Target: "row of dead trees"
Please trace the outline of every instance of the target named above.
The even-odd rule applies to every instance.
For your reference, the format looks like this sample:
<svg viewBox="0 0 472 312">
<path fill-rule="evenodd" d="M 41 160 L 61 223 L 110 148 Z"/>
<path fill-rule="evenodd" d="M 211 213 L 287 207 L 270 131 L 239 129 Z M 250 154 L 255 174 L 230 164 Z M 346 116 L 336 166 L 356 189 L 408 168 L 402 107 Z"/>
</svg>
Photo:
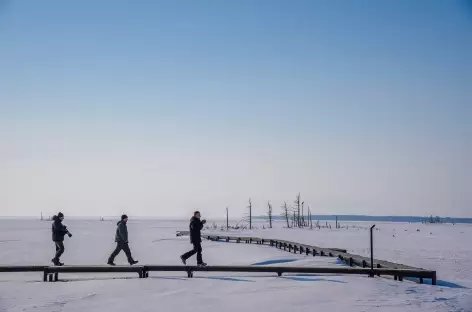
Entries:
<svg viewBox="0 0 472 312">
<path fill-rule="evenodd" d="M 287 228 L 297 227 L 300 228 L 308 227 L 313 228 L 313 222 L 312 217 L 311 210 L 310 206 L 307 206 L 306 217 L 305 214 L 305 202 L 301 200 L 301 195 L 298 193 L 294 202 L 293 201 L 293 206 L 289 206 L 286 201 L 284 204 L 281 208 L 282 208 L 282 217 L 285 219 Z"/>
<path fill-rule="evenodd" d="M 287 228 L 321 228 L 325 226 L 320 224 L 319 220 L 314 224 L 310 206 L 305 207 L 305 202 L 301 200 L 301 195 L 299 192 L 291 206 L 285 202 L 281 207 L 282 211 L 280 215 L 285 222 Z M 229 210 L 226 206 L 226 230 L 231 229 L 243 230 L 246 229 L 254 229 L 253 222 L 253 204 L 251 199 L 248 199 L 247 214 L 233 226 L 230 226 L 229 221 Z M 274 217 L 274 213 L 273 206 L 269 200 L 267 203 L 267 208 L 266 217 L 269 223 L 267 228 L 272 228 Z M 336 217 L 336 228 L 341 228 L 341 226 Z M 331 225 L 326 222 L 326 228 L 331 228 Z"/>
<path fill-rule="evenodd" d="M 292 205 L 288 205 L 286 201 L 281 207 L 282 211 L 281 216 L 286 222 L 286 227 L 289 228 L 296 228 L 294 227 L 303 228 L 308 227 L 312 229 L 315 227 L 319 227 L 319 221 L 314 225 L 313 223 L 311 209 L 309 205 L 305 210 L 305 202 L 301 200 L 301 195 L 298 193 L 295 200 Z M 246 216 L 241 219 L 236 225 L 230 228 L 243 229 L 253 229 L 253 215 L 252 210 L 253 206 L 251 198 L 249 199 L 247 208 L 248 212 Z M 274 213 L 272 204 L 268 200 L 267 205 L 267 211 L 266 213 L 269 224 L 269 228 L 272 228 Z M 227 223 L 225 228 L 229 229 L 229 212 L 227 207 L 226 209 Z"/>
</svg>

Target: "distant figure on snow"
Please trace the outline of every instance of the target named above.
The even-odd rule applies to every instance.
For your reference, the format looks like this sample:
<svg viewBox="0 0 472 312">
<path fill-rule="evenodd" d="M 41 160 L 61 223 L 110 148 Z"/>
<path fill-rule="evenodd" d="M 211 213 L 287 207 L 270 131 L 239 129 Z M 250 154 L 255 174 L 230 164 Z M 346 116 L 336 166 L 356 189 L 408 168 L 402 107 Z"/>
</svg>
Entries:
<svg viewBox="0 0 472 312">
<path fill-rule="evenodd" d="M 131 266 L 139 262 L 133 259 L 131 253 L 129 246 L 128 237 L 127 225 L 128 217 L 127 215 L 121 215 L 121 221 L 118 222 L 115 237 L 115 241 L 117 245 L 115 249 L 109 258 L 107 264 L 114 266 L 115 265 L 114 261 L 115 257 L 119 254 L 122 249 L 125 253 L 128 261 Z"/>
<path fill-rule="evenodd" d="M 193 249 L 182 255 L 181 259 L 184 265 L 186 265 L 186 260 L 191 257 L 195 254 L 197 254 L 197 265 L 202 266 L 206 266 L 206 263 L 203 262 L 202 257 L 201 234 L 201 230 L 206 222 L 206 220 L 201 220 L 201 215 L 199 211 L 195 211 L 193 217 L 191 218 L 189 227 L 190 231 L 190 241 L 193 245 Z"/>
<path fill-rule="evenodd" d="M 65 250 L 63 241 L 66 234 L 70 237 L 73 235 L 68 231 L 66 226 L 61 223 L 64 219 L 64 215 L 61 211 L 58 214 L 53 216 L 52 221 L 53 219 L 52 228 L 52 239 L 55 244 L 56 252 L 55 257 L 51 260 L 55 265 L 60 266 L 64 264 L 60 262 L 60 258 L 64 251 Z"/>
</svg>

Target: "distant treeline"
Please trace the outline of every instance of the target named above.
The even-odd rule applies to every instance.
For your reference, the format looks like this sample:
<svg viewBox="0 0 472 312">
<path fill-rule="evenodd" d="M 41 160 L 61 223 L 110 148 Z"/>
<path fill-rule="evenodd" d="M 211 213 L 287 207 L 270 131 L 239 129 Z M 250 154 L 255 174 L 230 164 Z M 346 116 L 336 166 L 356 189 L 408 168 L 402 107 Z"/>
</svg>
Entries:
<svg viewBox="0 0 472 312">
<path fill-rule="evenodd" d="M 430 217 L 408 216 L 376 216 L 354 215 L 312 215 L 311 218 L 313 220 L 328 221 L 335 221 L 337 216 L 338 221 L 355 221 L 390 222 L 398 222 L 425 223 L 425 221 L 429 221 Z M 472 223 L 472 218 L 458 218 L 440 217 L 441 223 Z M 259 219 L 266 219 L 266 216 L 255 216 L 252 218 Z M 283 219 L 283 217 L 279 216 L 273 216 L 273 219 Z"/>
</svg>

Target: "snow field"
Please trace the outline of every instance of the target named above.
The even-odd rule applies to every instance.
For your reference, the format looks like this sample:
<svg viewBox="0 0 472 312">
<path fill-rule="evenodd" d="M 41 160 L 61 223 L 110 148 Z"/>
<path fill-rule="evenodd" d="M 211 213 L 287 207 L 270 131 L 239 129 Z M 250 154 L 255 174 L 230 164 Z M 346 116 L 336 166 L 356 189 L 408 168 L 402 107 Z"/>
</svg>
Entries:
<svg viewBox="0 0 472 312">
<path fill-rule="evenodd" d="M 268 273 L 195 272 L 194 279 L 187 279 L 185 272 L 151 272 L 149 279 L 138 279 L 136 274 L 59 274 L 68 282 L 42 283 L 40 273 L 0 274 L 0 311 L 70 312 L 89 311 L 193 311 L 306 311 L 316 309 L 339 311 L 346 309 L 353 311 L 472 311 L 472 294 L 469 288 L 459 288 L 452 284 L 448 287 L 421 285 L 407 281 L 399 282 L 389 279 L 358 276 L 289 274 L 281 277 Z M 50 223 L 30 220 L 0 220 L 0 264 L 48 264 L 55 251 L 50 235 Z M 187 221 L 137 221 L 129 222 L 130 243 L 133 254 L 142 264 L 179 264 L 179 255 L 191 248 L 187 237 L 175 237 L 175 231 L 188 228 Z M 211 242 L 203 240 L 204 260 L 210 264 L 221 265 L 249 265 L 332 266 L 342 265 L 336 259 L 293 254 L 271 247 L 254 244 Z M 62 259 L 67 264 L 105 264 L 114 246 L 113 239 L 116 222 L 65 220 L 74 236 L 70 239 L 66 238 L 66 251 Z M 281 238 L 328 247 L 346 248 L 351 252 L 363 250 L 363 243 L 354 243 L 367 235 L 365 230 L 304 230 L 284 229 L 278 224 L 273 230 L 256 230 L 244 234 Z M 450 250 L 451 246 L 428 245 L 428 235 L 418 235 L 419 250 L 425 250 L 424 254 L 408 255 L 416 261 L 434 266 L 433 255 L 442 260 L 446 253 L 437 253 L 437 249 Z M 451 283 L 460 283 L 469 279 L 455 280 L 453 270 L 442 272 L 438 269 L 440 276 Z M 376 237 L 377 246 L 383 241 L 382 233 L 389 233 L 390 225 L 381 225 Z M 416 242 L 413 235 L 405 241 L 405 250 L 413 250 Z M 388 246 L 379 247 L 379 254 L 375 257 L 390 255 Z M 116 258 L 116 264 L 126 264 L 126 259 L 123 253 Z M 439 237 L 452 231 L 436 228 Z M 394 250 L 401 247 L 399 243 L 389 245 Z M 463 273 L 469 268 L 461 262 Z M 465 245 L 459 255 L 467 253 Z M 194 264 L 196 259 L 190 258 L 189 263 Z M 406 226 L 397 224 L 395 229 Z M 452 234 L 460 237 L 460 231 Z M 438 267 L 447 267 L 439 262 Z M 449 240 L 441 237 L 440 242 Z"/>
</svg>

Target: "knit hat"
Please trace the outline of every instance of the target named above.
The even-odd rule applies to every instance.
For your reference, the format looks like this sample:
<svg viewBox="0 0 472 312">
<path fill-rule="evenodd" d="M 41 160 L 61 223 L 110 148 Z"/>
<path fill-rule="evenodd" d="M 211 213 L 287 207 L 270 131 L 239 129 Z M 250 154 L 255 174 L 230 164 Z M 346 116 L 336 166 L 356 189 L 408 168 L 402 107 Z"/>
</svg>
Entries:
<svg viewBox="0 0 472 312">
<path fill-rule="evenodd" d="M 63 219 L 64 215 L 62 212 L 59 212 L 57 215 L 58 218 L 61 218 L 62 217 Z"/>
<path fill-rule="evenodd" d="M 127 219 L 129 217 L 125 214 L 124 213 L 121 217 L 121 220 Z"/>
</svg>

